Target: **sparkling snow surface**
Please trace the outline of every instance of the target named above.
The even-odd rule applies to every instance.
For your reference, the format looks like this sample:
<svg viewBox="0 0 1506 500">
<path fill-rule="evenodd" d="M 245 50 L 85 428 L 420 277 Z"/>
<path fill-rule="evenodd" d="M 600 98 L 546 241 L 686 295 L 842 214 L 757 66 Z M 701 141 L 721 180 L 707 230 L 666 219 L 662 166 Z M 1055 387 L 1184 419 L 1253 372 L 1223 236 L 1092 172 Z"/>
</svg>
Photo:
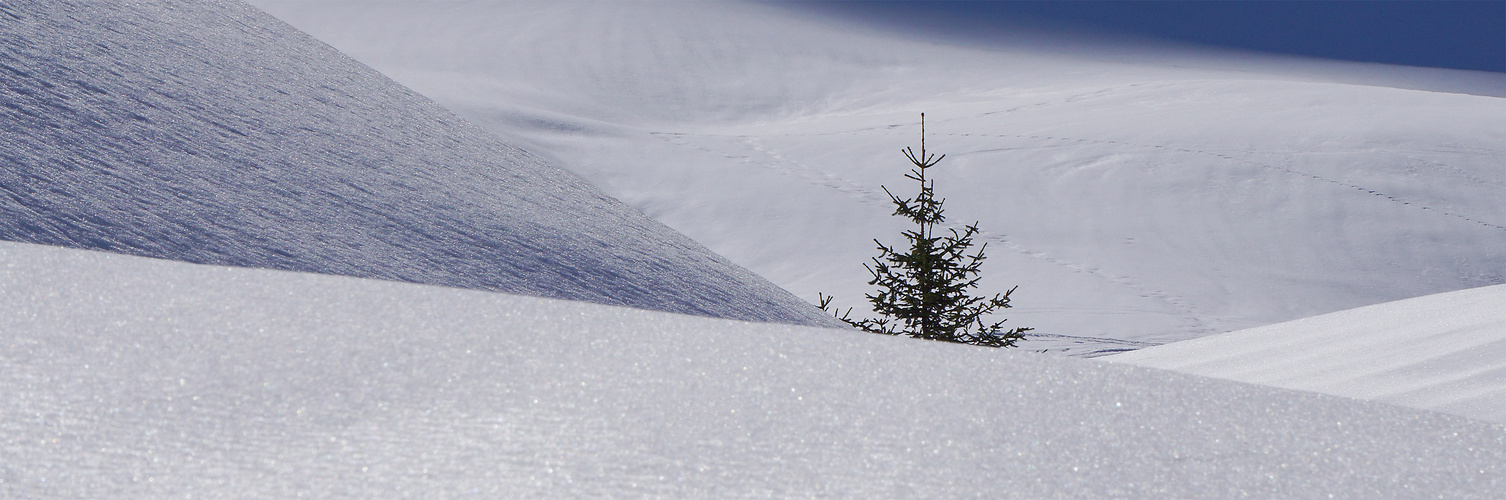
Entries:
<svg viewBox="0 0 1506 500">
<path fill-rule="evenodd" d="M 439 106 L 264 13 L 239 2 L 163 1 L 146 3 L 23 1 L 0 3 L 0 238 L 197 262 L 337 274 L 518 293 L 719 317 L 832 326 L 835 322 L 801 300 L 606 195 L 574 175 L 506 143 Z"/>
<path fill-rule="evenodd" d="M 504 136 L 500 140 L 320 44 L 237 2 L 0 2 L 0 238 L 112 251 L 116 254 L 0 241 L 0 498 L 371 497 L 1331 498 L 1498 498 L 1506 488 L 1506 426 L 1451 415 L 1132 366 L 787 325 L 743 322 L 399 281 L 573 298 L 706 315 L 802 322 L 827 321 L 794 298 L 552 166 L 573 168 L 636 206 L 811 297 L 820 289 L 857 302 L 870 236 L 896 233 L 878 185 L 898 182 L 897 148 L 913 143 L 915 112 L 932 116 L 932 149 L 950 153 L 949 208 L 959 220 L 983 219 L 1003 286 L 1021 282 L 1021 323 L 1048 331 L 1033 343 L 1099 352 L 1407 295 L 1501 281 L 1501 100 L 1170 67 L 1126 65 L 947 47 L 804 18 L 768 6 L 706 3 L 370 2 L 275 5 L 338 45 Z M 1341 346 L 1348 323 L 1407 327 L 1444 346 L 1419 346 L 1392 331 L 1415 381 L 1451 391 L 1442 410 L 1486 403 L 1498 348 L 1486 340 L 1500 292 L 1489 288 L 1433 298 L 1445 312 L 1417 312 L 1411 302 L 1376 307 L 1351 322 L 1313 318 Z M 1386 378 L 1330 362 L 1349 390 Z M 1335 358 L 1376 349 L 1319 346 Z M 122 253 L 284 271 L 157 260 Z"/>
<path fill-rule="evenodd" d="M 575 497 L 1141 498 L 1491 498 L 1506 490 L 1506 427 L 1382 404 L 1243 384 L 1116 364 L 796 326 L 747 323 L 564 301 L 325 275 L 214 266 L 6 242 L 0 244 L 0 437 L 0 496 L 10 498 L 161 497 Z"/>
<path fill-rule="evenodd" d="M 1104 358 L 1113 361 L 1240 381 L 1365 399 L 1506 423 L 1506 286 L 1491 286 L 1409 299 L 1149 348 Z"/>
<path fill-rule="evenodd" d="M 908 190 L 900 148 L 918 145 L 918 113 L 928 113 L 928 149 L 949 155 L 935 174 L 952 222 L 980 221 L 990 250 L 984 285 L 994 292 L 1019 284 L 1010 322 L 1049 334 L 1162 342 L 1220 333 L 1409 297 L 1506 282 L 1506 102 L 1503 98 L 1387 87 L 1394 80 L 1415 88 L 1479 88 L 1489 95 L 1506 95 L 1506 76 L 1226 54 L 1140 52 L 1129 58 L 1120 47 L 1053 46 L 1051 40 L 976 49 L 935 42 L 923 33 L 884 31 L 775 6 L 732 2 L 460 2 L 415 0 L 374 2 L 252 0 L 273 13 L 483 126 L 585 177 L 603 190 L 812 302 L 819 290 L 862 312 L 873 237 L 893 243 L 901 227 L 879 186 Z"/>
</svg>

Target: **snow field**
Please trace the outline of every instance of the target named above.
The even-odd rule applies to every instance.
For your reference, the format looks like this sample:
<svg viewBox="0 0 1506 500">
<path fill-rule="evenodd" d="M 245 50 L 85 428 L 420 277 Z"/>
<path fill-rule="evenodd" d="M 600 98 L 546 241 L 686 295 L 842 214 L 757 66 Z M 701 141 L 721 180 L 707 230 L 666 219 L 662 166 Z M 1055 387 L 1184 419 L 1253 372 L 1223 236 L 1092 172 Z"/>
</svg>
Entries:
<svg viewBox="0 0 1506 500">
<path fill-rule="evenodd" d="M 931 343 L 828 329 L 710 319 L 706 315 L 822 324 L 799 300 L 632 210 L 637 208 L 813 300 L 816 289 L 857 304 L 872 236 L 898 234 L 877 185 L 898 183 L 898 148 L 914 144 L 914 115 L 928 112 L 931 149 L 950 154 L 940 185 L 955 221 L 982 220 L 1001 286 L 1022 284 L 1013 323 L 1043 329 L 1039 342 L 1090 353 L 1212 333 L 1393 298 L 1501 281 L 1500 99 L 1349 84 L 1308 76 L 959 48 L 749 4 L 608 4 L 489 2 L 260 3 L 485 127 L 485 132 L 325 46 L 237 2 L 159 1 L 122 6 L 101 2 L 12 2 L 0 5 L 1 239 L 108 250 L 114 254 L 0 241 L 0 478 L 0 496 L 23 498 L 136 497 L 1059 497 L 1493 498 L 1506 488 L 1506 427 L 1445 414 L 1117 364 Z M 1246 376 L 1306 366 L 1319 390 L 1490 418 L 1499 385 L 1497 286 L 1270 327 L 1305 352 L 1233 339 L 1211 366 Z M 693 313 L 701 317 L 399 281 L 588 300 Z M 577 171 L 630 208 L 553 165 Z M 121 253 L 278 270 L 156 260 Z M 1088 348 L 1084 335 L 1123 339 Z M 1301 354 L 1328 353 L 1318 368 Z"/>
<path fill-rule="evenodd" d="M 904 187 L 902 147 L 918 145 L 918 113 L 928 113 L 929 149 L 950 155 L 937 171 L 938 188 L 955 223 L 979 221 L 990 250 L 985 292 L 1019 285 L 1011 322 L 1049 334 L 1163 343 L 1427 294 L 1502 283 L 1506 266 L 1506 172 L 1498 167 L 1506 152 L 1506 84 L 1491 75 L 1158 48 L 1140 49 L 1033 39 L 1019 45 L 959 46 L 919 32 L 869 26 L 795 9 L 741 2 L 695 3 L 366 2 L 258 0 L 254 3 L 488 129 L 587 178 L 604 191 L 813 303 L 819 291 L 862 313 L 873 237 L 894 240 L 900 229 L 879 186 Z M 1481 95 L 1441 92 L 1473 88 Z"/>
<path fill-rule="evenodd" d="M 0 7 L 0 113 L 0 239 L 109 251 L 194 262 L 326 273 L 554 297 L 711 316 L 829 326 L 835 323 L 792 295 L 605 194 L 573 174 L 497 138 L 421 96 L 253 7 L 234 1 L 167 0 L 126 5 L 112 2 L 8 2 Z"/>
<path fill-rule="evenodd" d="M 1357 398 L 1452 414 L 1506 424 L 1506 286 L 1497 285 L 1419 297 L 1112 355 L 1105 360 L 1243 382 Z"/>
<path fill-rule="evenodd" d="M 572 302 L 334 276 L 202 265 L 6 242 L 0 244 L 0 389 L 11 396 L 0 400 L 0 496 L 29 498 L 209 496 L 426 497 L 986 497 L 995 498 L 1220 497 L 1347 498 L 1412 497 L 1489 498 L 1506 487 L 1506 427 L 1435 413 L 1107 363 L 793 326 L 737 322 Z"/>
</svg>

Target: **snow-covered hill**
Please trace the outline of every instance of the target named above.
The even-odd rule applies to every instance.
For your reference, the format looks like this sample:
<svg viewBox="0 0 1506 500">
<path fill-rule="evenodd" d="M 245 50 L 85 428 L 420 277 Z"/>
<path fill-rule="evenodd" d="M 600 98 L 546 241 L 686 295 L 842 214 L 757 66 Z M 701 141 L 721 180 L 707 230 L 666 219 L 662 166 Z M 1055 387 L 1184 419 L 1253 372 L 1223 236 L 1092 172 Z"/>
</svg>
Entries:
<svg viewBox="0 0 1506 500">
<path fill-rule="evenodd" d="M 102 250 L 195 262 L 316 272 L 510 292 L 728 318 L 827 325 L 834 322 L 795 297 L 604 194 L 576 176 L 500 140 L 441 107 L 262 12 L 239 2 L 165 0 L 134 3 L 87 1 L 15 1 L 0 3 L 0 239 Z"/>
<path fill-rule="evenodd" d="M 1022 322 L 1059 332 L 1162 340 L 1383 295 L 1490 280 L 1501 208 L 1485 203 L 1499 185 L 1497 100 L 1194 70 L 1097 63 L 933 45 L 756 5 L 406 2 L 286 5 L 306 21 L 329 15 L 352 52 L 404 63 L 384 67 L 504 136 L 496 138 L 355 62 L 238 2 L 170 0 L 132 3 L 7 1 L 0 12 L 0 238 L 107 251 L 0 242 L 0 498 L 160 497 L 673 497 L 1034 498 L 1413 497 L 1492 498 L 1506 487 L 1506 427 L 1439 413 L 1130 366 L 783 324 L 737 322 L 703 316 L 827 323 L 798 300 L 552 166 L 577 168 L 638 206 L 784 281 L 856 297 L 860 261 L 872 232 L 895 230 L 875 186 L 896 181 L 897 169 L 867 170 L 911 140 L 913 112 L 931 113 L 932 147 L 950 153 L 952 214 L 985 218 L 1001 275 L 1038 292 Z M 1393 279 L 1426 261 L 1442 273 L 1383 286 L 1344 272 L 1370 269 Z M 458 288 L 490 289 L 684 312 L 697 316 Z M 1032 340 L 1076 349 L 1093 339 L 1056 335 Z M 456 50 L 479 35 L 507 43 Z M 1449 301 L 1471 315 L 1491 307 L 1483 304 Z M 1280 283 L 1314 304 L 1270 292 Z M 407 15 L 410 33 L 383 28 Z"/>
<path fill-rule="evenodd" d="M 1106 360 L 1238 381 L 1352 397 L 1506 423 L 1506 286 L 1498 285 L 1420 297 L 1159 346 L 1107 357 Z"/>
<path fill-rule="evenodd" d="M 371 2 L 252 0 L 264 8 L 494 132 L 585 177 L 608 193 L 812 302 L 821 290 L 862 311 L 873 238 L 895 239 L 900 228 L 879 186 L 904 189 L 902 147 L 918 145 L 918 113 L 928 113 L 928 149 L 949 155 L 938 171 L 938 187 L 955 222 L 980 221 L 991 253 L 985 281 L 994 292 L 1019 283 L 1011 322 L 1049 334 L 1163 342 L 1224 332 L 1414 296 L 1506 282 L 1506 148 L 1506 84 L 1500 75 L 1182 51 L 1152 52 L 1039 40 L 1018 46 L 960 47 L 913 32 L 866 26 L 773 5 L 730 2 L 455 2 L 414 0 Z M 1472 90 L 1474 95 L 1427 90 Z"/>
<path fill-rule="evenodd" d="M 564 301 L 325 275 L 203 265 L 5 242 L 0 247 L 0 443 L 0 496 L 9 498 L 330 497 L 501 497 L 1194 498 L 1261 497 L 1304 498 L 1491 497 L 1506 488 L 1506 427 L 1370 402 L 1235 383 L 1116 364 L 786 325 L 747 323 Z"/>
</svg>

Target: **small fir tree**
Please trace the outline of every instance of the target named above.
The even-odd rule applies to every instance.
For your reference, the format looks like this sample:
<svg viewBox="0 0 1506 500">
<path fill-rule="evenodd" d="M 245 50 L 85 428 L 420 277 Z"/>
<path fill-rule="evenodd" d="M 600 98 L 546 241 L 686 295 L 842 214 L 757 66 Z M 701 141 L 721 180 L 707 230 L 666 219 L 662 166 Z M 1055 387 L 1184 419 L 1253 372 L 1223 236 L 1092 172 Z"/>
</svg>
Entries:
<svg viewBox="0 0 1506 500">
<path fill-rule="evenodd" d="M 893 215 L 909 218 L 918 227 L 901 233 L 909 242 L 909 250 L 887 245 L 875 239 L 880 255 L 865 266 L 873 277 L 869 283 L 880 289 L 867 297 L 879 317 L 859 320 L 850 319 L 851 308 L 839 315 L 829 307 L 833 297 L 818 293 L 819 307 L 851 325 L 868 332 L 993 347 L 1013 347 L 1029 328 L 1003 329 L 1004 320 L 988 324 L 984 318 L 999 309 L 1010 308 L 1010 296 L 1018 286 L 990 298 L 970 296 L 969 292 L 978 286 L 986 244 L 979 245 L 975 253 L 969 253 L 974 245 L 972 239 L 979 230 L 976 222 L 961 229 L 948 228 L 939 235 L 935 227 L 944 221 L 942 200 L 934 196 L 934 180 L 926 179 L 927 170 L 936 166 L 945 156 L 928 155 L 925 146 L 924 118 L 921 114 L 921 149 L 918 155 L 909 146 L 902 151 L 914 167 L 905 177 L 920 183 L 920 193 L 912 198 L 901 198 L 883 188 L 896 207 Z"/>
</svg>

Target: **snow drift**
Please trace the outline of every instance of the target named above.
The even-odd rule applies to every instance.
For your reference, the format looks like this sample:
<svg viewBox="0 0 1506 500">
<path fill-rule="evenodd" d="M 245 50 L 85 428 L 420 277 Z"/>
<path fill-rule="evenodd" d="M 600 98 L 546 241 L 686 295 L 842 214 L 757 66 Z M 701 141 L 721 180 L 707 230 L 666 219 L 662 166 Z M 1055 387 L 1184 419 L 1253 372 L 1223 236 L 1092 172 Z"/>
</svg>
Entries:
<svg viewBox="0 0 1506 500">
<path fill-rule="evenodd" d="M 1416 497 L 1491 498 L 1506 488 L 1506 427 L 1382 404 L 1243 384 L 1116 364 L 788 325 L 756 324 L 555 300 L 325 275 L 203 265 L 6 242 L 0 244 L 0 437 L 0 496 L 19 498 L 140 497 L 666 497 L 1035 498 Z"/>
<path fill-rule="evenodd" d="M 1175 343 L 1109 356 L 1106 360 L 1244 382 L 1358 398 L 1506 423 L 1506 286 L 1499 285 L 1420 297 Z"/>
<path fill-rule="evenodd" d="M 1456 416 L 1128 366 L 782 324 L 752 323 L 459 288 L 470 287 L 748 319 L 824 323 L 804 304 L 534 156 L 502 142 L 316 42 L 238 3 L 163 1 L 122 6 L 105 2 L 6 2 L 0 14 L 0 237 L 115 253 L 0 241 L 0 442 L 0 496 L 24 498 L 131 497 L 918 497 L 1491 497 L 1506 487 L 1506 428 Z M 693 78 L 661 94 L 656 79 L 634 80 L 645 47 L 637 31 L 619 45 L 634 55 L 594 76 L 586 58 L 576 70 L 505 88 L 552 95 L 526 114 L 502 112 L 490 125 L 562 158 L 574 157 L 650 210 L 748 250 L 759 237 L 785 260 L 763 262 L 788 276 L 823 268 L 779 245 L 798 241 L 812 249 L 833 241 L 804 209 L 849 203 L 871 210 L 873 187 L 798 163 L 825 155 L 812 132 L 828 128 L 866 148 L 904 134 L 861 128 L 910 115 L 877 110 L 905 100 L 912 87 L 848 108 L 823 78 L 806 79 L 809 100 L 793 108 L 777 86 L 746 101 L 723 101 L 741 86 Z M 611 26 L 620 6 L 492 3 L 375 4 L 378 17 L 420 4 L 463 18 L 474 9 L 518 9 L 562 17 L 511 23 L 526 41 L 559 26 Z M 706 89 L 696 106 L 642 118 L 610 108 L 622 82 L 641 82 L 650 108 Z M 668 133 L 643 124 L 683 119 L 722 105 L 726 125 L 762 134 Z M 910 72 L 913 53 L 896 61 L 857 58 L 849 66 L 825 66 L 825 55 L 789 67 L 799 71 L 847 68 L 854 86 L 895 82 L 868 79 L 872 66 Z M 705 49 L 712 68 L 746 45 L 685 45 L 649 32 L 665 57 Z M 765 61 L 731 68 L 752 74 L 807 51 L 802 27 Z M 939 107 L 976 113 L 976 94 L 940 93 Z M 1179 88 L 1171 82 L 1151 93 L 1107 92 L 1102 95 L 1160 103 Z M 1135 336 L 1165 311 L 1122 310 Z M 829 45 L 861 56 L 868 39 L 837 32 Z M 745 26 L 787 28 L 786 19 L 757 14 Z M 1004 152 L 978 148 L 997 137 L 964 148 L 960 160 Z M 739 33 L 725 12 L 705 32 Z M 1063 97 L 1041 80 L 1031 99 Z M 1074 264 L 1007 243 L 1021 256 Z M 1049 341 L 1102 353 L 1075 336 Z M 728 6 L 683 4 L 706 17 Z M 767 194 L 766 211 L 737 212 Z M 1444 228 L 1439 237 L 1493 235 Z M 687 197 L 646 188 L 665 181 Z M 573 65 L 549 48 L 538 59 Z M 787 114 L 809 104 L 827 114 Z M 570 116 L 559 103 L 596 111 Z M 738 122 L 754 114 L 788 121 Z M 1037 139 L 1014 138 L 1039 155 Z"/>
<path fill-rule="evenodd" d="M 257 10 L 238 2 L 167 0 L 141 3 L 25 1 L 0 3 L 0 239 L 110 251 L 193 262 L 316 272 L 518 293 L 737 319 L 829 325 L 833 322 L 799 299 L 598 191 L 579 178 L 500 140 L 366 67 Z"/>
<path fill-rule="evenodd" d="M 741 2 L 370 2 L 253 0 L 275 14 L 492 131 L 552 158 L 624 201 L 806 299 L 835 293 L 838 306 L 863 308 L 872 238 L 895 239 L 899 229 L 880 185 L 904 185 L 901 147 L 918 145 L 918 112 L 927 112 L 930 150 L 950 155 L 936 171 L 937 186 L 955 223 L 980 221 L 991 255 L 984 274 L 985 293 L 1018 286 L 1010 323 L 1053 334 L 1164 343 L 1410 297 L 1506 282 L 1506 169 L 1506 106 L 1504 76 L 1157 48 L 1141 50 L 1031 38 L 1018 45 L 962 46 L 944 43 L 902 22 L 877 28 L 772 5 Z M 1428 91 L 1478 87 L 1487 96 Z"/>
</svg>

